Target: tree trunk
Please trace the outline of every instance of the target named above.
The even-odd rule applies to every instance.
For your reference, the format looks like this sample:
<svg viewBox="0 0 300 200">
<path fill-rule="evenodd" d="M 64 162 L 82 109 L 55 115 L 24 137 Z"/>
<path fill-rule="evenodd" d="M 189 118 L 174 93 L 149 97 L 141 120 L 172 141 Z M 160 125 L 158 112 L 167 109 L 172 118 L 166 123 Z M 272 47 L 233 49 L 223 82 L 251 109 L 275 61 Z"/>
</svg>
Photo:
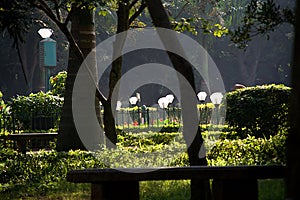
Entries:
<svg viewBox="0 0 300 200">
<path fill-rule="evenodd" d="M 79 149 L 84 150 L 86 149 L 79 137 L 74 122 L 72 108 L 72 104 L 73 88 L 76 76 L 80 66 L 83 61 L 83 58 L 79 56 L 74 44 L 70 43 L 69 61 L 68 65 L 67 74 L 66 86 L 65 93 L 64 102 L 60 124 L 58 137 L 57 144 L 57 151 L 67 151 L 71 149 Z M 75 41 L 78 45 L 85 58 L 95 47 L 95 33 L 94 12 L 92 9 L 84 8 L 84 9 L 73 6 L 72 10 L 71 23 L 72 21 L 71 29 L 71 33 Z"/>
<path fill-rule="evenodd" d="M 118 91 L 118 88 L 115 87 L 117 83 L 121 77 L 122 65 L 122 56 L 116 57 L 120 55 L 123 48 L 126 37 L 126 35 L 116 35 L 116 39 L 114 43 L 113 56 L 115 59 L 112 64 L 112 68 L 110 73 L 109 86 L 109 95 L 107 101 L 104 105 L 104 131 L 107 139 L 106 142 L 106 146 L 111 149 L 117 142 L 117 136 L 115 124 L 115 120 L 112 113 L 116 111 L 113 110 L 116 106 L 117 99 L 112 99 L 113 91 Z M 117 34 L 129 29 L 129 0 L 123 0 L 119 1 L 117 15 L 118 17 Z"/>
<path fill-rule="evenodd" d="M 181 104 L 183 109 L 183 130 L 184 138 L 187 140 L 190 136 L 189 126 L 185 125 L 190 123 L 189 122 L 188 118 L 192 117 L 194 118 L 198 118 L 197 113 L 197 102 L 190 99 L 184 95 L 185 92 L 183 86 L 184 84 L 180 82 L 179 78 L 181 95 Z M 160 0 L 145 0 L 151 17 L 155 27 L 160 27 L 164 28 L 171 29 L 171 27 L 169 19 Z M 200 128 L 198 127 L 196 135 L 194 139 L 188 148 L 189 161 L 191 166 L 200 165 L 207 165 L 207 161 L 205 155 L 204 149 L 202 149 L 203 140 Z M 184 76 L 191 86 L 196 94 L 194 78 L 192 66 L 188 62 L 177 55 L 170 53 L 168 53 L 171 61 L 175 69 Z M 202 200 L 211 198 L 209 180 L 197 180 L 191 179 L 191 200 Z M 180 44 L 176 39 L 176 37 L 172 37 L 172 35 L 168 35 L 160 34 L 158 30 L 158 33 L 166 49 L 168 49 L 170 44 L 179 48 L 180 48 L 183 53 L 183 50 Z"/>
<path fill-rule="evenodd" d="M 298 0 L 297 3 L 296 22 L 294 48 L 294 60 L 292 72 L 292 90 L 290 114 L 291 126 L 288 137 L 287 142 L 287 164 L 288 170 L 286 182 L 287 190 L 286 195 L 288 200 L 295 200 L 300 199 L 299 184 L 300 186 L 300 153 L 299 149 L 300 137 L 300 94 L 300 58 L 297 54 L 300 50 L 300 13 L 299 11 L 300 1 Z"/>
</svg>

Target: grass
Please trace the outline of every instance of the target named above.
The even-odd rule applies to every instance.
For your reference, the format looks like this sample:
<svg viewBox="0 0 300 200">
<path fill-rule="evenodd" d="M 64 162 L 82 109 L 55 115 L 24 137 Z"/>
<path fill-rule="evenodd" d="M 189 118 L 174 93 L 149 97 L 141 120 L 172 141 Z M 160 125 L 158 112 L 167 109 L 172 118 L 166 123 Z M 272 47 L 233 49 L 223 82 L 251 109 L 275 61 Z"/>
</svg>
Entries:
<svg viewBox="0 0 300 200">
<path fill-rule="evenodd" d="M 178 181 L 153 181 L 141 182 L 140 187 L 141 200 L 154 200 L 152 199 L 159 200 L 190 200 L 190 180 L 180 180 Z M 284 179 L 274 179 L 270 180 L 269 179 L 265 180 L 258 180 L 259 194 L 259 200 L 280 200 L 284 199 L 285 191 Z"/>
<path fill-rule="evenodd" d="M 15 153 L 6 149 L 2 149 L 0 159 L 4 160 L 0 164 L 1 171 L 7 170 L 3 174 L 3 183 L 5 183 L 6 179 L 5 175 L 10 176 L 9 184 L 5 185 L 0 183 L 0 200 L 18 200 L 22 199 L 31 200 L 81 200 L 90 199 L 90 184 L 76 184 L 66 182 L 64 172 L 71 169 L 91 168 L 95 166 L 102 166 L 107 163 L 112 167 L 121 167 L 160 166 L 183 166 L 188 165 L 187 155 L 185 151 L 186 148 L 181 134 L 171 133 L 177 135 L 176 137 L 166 138 L 163 133 L 156 134 L 152 133 L 144 134 L 129 134 L 121 139 L 120 148 L 113 151 L 100 151 L 98 152 L 101 165 L 96 160 L 94 155 L 87 154 L 87 152 L 73 151 L 66 154 L 60 154 L 56 152 L 41 152 L 38 154 L 29 154 L 25 157 Z M 173 181 L 169 180 L 167 181 L 148 181 L 140 183 L 140 194 L 141 200 L 169 200 L 185 200 L 190 199 L 190 181 L 186 180 Z M 280 200 L 284 199 L 284 180 L 259 180 L 259 200 Z M 181 156 L 184 151 L 185 156 Z M 177 152 L 179 160 L 173 157 L 177 158 Z M 130 141 L 127 141 L 129 137 Z"/>
<path fill-rule="evenodd" d="M 280 200 L 285 199 L 285 184 L 283 179 L 268 179 L 266 180 L 260 180 L 258 181 L 259 195 L 259 200 Z"/>
<path fill-rule="evenodd" d="M 20 191 L 10 191 L 9 193 L 1 194 L 0 197 L 1 200 L 85 200 L 90 199 L 90 184 L 80 184 L 70 183 L 63 181 L 58 184 L 58 187 L 54 190 L 46 194 L 37 194 L 30 196 L 26 195 L 25 191 L 20 194 Z"/>
<path fill-rule="evenodd" d="M 140 199 L 143 200 L 190 200 L 190 180 L 169 180 L 167 181 L 146 181 L 140 182 Z M 90 199 L 90 184 L 78 184 L 62 182 L 59 186 L 57 190 L 51 192 L 45 195 L 38 194 L 33 196 L 26 196 L 20 197 L 19 194 L 20 191 L 13 191 L 10 193 L 0 196 L 0 200 L 66 200 L 86 200 Z M 259 180 L 259 200 L 280 200 L 284 199 L 284 181 L 281 179 L 271 180 Z"/>
<path fill-rule="evenodd" d="M 140 194 L 141 200 L 154 200 L 152 199 L 159 200 L 189 200 L 190 198 L 190 181 L 188 180 L 170 180 L 168 181 L 153 181 L 141 182 L 140 185 Z"/>
</svg>

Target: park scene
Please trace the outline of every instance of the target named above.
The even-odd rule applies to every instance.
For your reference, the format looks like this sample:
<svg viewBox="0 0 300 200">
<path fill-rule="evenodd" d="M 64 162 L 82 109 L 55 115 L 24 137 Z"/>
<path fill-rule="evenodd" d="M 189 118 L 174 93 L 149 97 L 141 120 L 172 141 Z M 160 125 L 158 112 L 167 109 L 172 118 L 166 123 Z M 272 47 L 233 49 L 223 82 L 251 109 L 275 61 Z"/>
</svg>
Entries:
<svg viewBox="0 0 300 200">
<path fill-rule="evenodd" d="M 0 199 L 15 200 L 19 199 L 34 200 L 115 200 L 119 199 L 132 200 L 233 200 L 238 199 L 265 200 L 299 199 L 299 172 L 300 112 L 299 55 L 299 15 L 296 11 L 297 0 L 206 0 L 202 1 L 172 0 L 1 0 L 0 6 Z"/>
</svg>

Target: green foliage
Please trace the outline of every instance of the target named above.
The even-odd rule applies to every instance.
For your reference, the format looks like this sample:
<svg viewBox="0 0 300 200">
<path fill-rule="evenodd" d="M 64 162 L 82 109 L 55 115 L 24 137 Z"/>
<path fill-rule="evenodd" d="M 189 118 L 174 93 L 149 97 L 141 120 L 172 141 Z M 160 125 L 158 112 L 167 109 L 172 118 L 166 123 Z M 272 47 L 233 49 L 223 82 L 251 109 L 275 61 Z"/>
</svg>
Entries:
<svg viewBox="0 0 300 200">
<path fill-rule="evenodd" d="M 12 150 L 1 148 L 0 153 L 0 194 L 8 194 L 13 191 L 18 191 L 20 196 L 25 196 L 35 194 L 43 195 L 49 191 L 57 189 L 60 183 L 65 181 L 66 175 L 67 172 L 72 169 L 80 169 L 98 167 L 104 167 L 104 165 L 96 159 L 90 152 L 78 151 L 63 152 L 49 151 L 41 151 L 24 155 Z"/>
<path fill-rule="evenodd" d="M 270 179 L 268 180 L 258 180 L 258 189 L 259 195 L 258 193 L 259 199 L 260 200 L 280 200 L 285 199 L 285 183 L 284 179 Z"/>
<path fill-rule="evenodd" d="M 279 134 L 272 137 L 271 135 L 269 139 L 260 138 L 256 138 L 249 136 L 244 139 L 229 140 L 227 139 L 218 141 L 213 149 L 209 153 L 207 157 L 209 161 L 210 165 L 263 165 L 278 164 L 282 165 L 286 164 L 286 159 L 285 155 L 286 149 L 286 134 Z"/>
<path fill-rule="evenodd" d="M 162 126 L 151 126 L 149 127 L 144 125 L 134 126 L 130 126 L 129 128 L 124 126 L 124 130 L 120 125 L 118 128 L 123 131 L 128 133 L 132 133 L 149 132 L 153 132 L 157 131 L 161 133 L 171 133 L 178 132 L 181 127 L 181 125 L 174 122 L 173 122 L 169 124 L 168 123 L 166 120 Z"/>
<path fill-rule="evenodd" d="M 214 24 L 208 20 L 201 18 L 200 21 L 202 22 L 202 26 L 203 32 L 208 34 L 212 34 L 216 37 L 220 37 L 219 38 L 228 34 L 229 32 L 228 28 L 227 28 L 222 25 L 218 23 L 214 23 Z"/>
<path fill-rule="evenodd" d="M 2 98 L 3 96 L 2 92 L 0 90 L 0 133 L 1 133 L 6 129 L 6 125 L 7 121 L 8 121 L 7 116 L 9 112 L 9 108 L 6 105 Z"/>
<path fill-rule="evenodd" d="M 190 198 L 190 181 L 188 180 L 172 180 L 168 181 L 153 181 L 141 182 L 140 184 L 141 190 L 141 200 L 154 200 L 152 199 L 159 200 L 170 200 L 168 199 L 177 200 L 189 200 Z"/>
<path fill-rule="evenodd" d="M 291 89 L 283 85 L 266 85 L 246 88 L 227 93 L 226 98 L 227 103 L 227 107 L 226 120 L 229 126 L 231 126 L 233 130 L 237 132 L 240 138 L 244 138 L 250 135 L 257 137 L 268 137 L 276 134 L 281 131 L 289 128 L 288 117 L 288 107 L 290 96 Z"/>
<path fill-rule="evenodd" d="M 190 32 L 195 35 L 197 35 L 196 27 L 191 24 L 194 23 L 194 19 L 190 18 L 181 18 L 180 21 L 177 21 L 173 19 L 172 18 L 171 23 L 173 30 L 180 32 L 182 32 L 186 31 Z"/>
<path fill-rule="evenodd" d="M 96 153 L 100 161 L 101 159 L 105 164 L 108 163 L 112 167 L 146 167 L 179 166 L 184 166 L 189 163 L 180 162 L 183 153 L 184 155 L 186 151 L 186 146 L 183 138 L 182 133 L 160 133 L 156 132 L 128 133 L 123 133 L 118 135 L 117 149 L 110 150 L 106 149 L 102 149 Z"/>
<path fill-rule="evenodd" d="M 119 142 L 116 149 L 107 149 L 103 148 L 96 152 L 76 151 L 63 152 L 49 151 L 30 152 L 24 155 L 7 148 L 0 148 L 0 196 L 8 196 L 11 194 L 19 194 L 15 197 L 23 197 L 35 195 L 44 196 L 59 190 L 59 188 L 73 187 L 71 183 L 65 181 L 67 171 L 75 169 L 118 167 L 124 168 L 133 167 L 156 167 L 179 166 L 189 166 L 189 161 L 182 133 L 159 133 L 153 132 L 145 133 L 129 133 L 121 132 L 118 137 Z M 226 139 L 226 134 L 220 133 L 225 139 L 219 139 L 215 146 L 207 155 L 209 165 L 252 165 L 285 164 L 285 147 L 286 135 L 283 133 L 272 136 L 268 139 L 262 138 L 247 137 L 246 139 Z M 188 188 L 189 182 L 184 181 L 177 185 L 172 181 L 152 182 L 142 183 L 141 192 L 144 199 L 162 199 L 168 197 L 167 199 L 182 199 L 183 196 L 189 195 Z M 228 132 L 232 131 L 229 126 L 202 125 L 203 134 L 206 138 L 212 137 L 222 131 Z M 151 193 L 153 184 L 158 184 L 166 187 L 159 192 L 154 194 Z M 183 192 L 179 194 L 175 192 L 175 188 Z"/>
<path fill-rule="evenodd" d="M 212 114 L 214 107 L 215 106 L 211 103 L 208 103 L 204 104 L 198 104 L 197 107 L 199 111 L 200 122 L 198 123 L 203 124 L 210 124 L 210 119 L 211 121 Z"/>
<path fill-rule="evenodd" d="M 14 39 L 14 43 L 15 45 L 20 41 L 24 41 L 24 36 L 29 30 L 34 20 L 33 9 L 28 1 L 5 0 L 1 0 L 0 3 L 0 32 L 2 32 L 7 31 L 12 38 Z"/>
<path fill-rule="evenodd" d="M 164 132 L 162 133 L 156 132 L 152 132 L 132 133 L 125 133 L 123 132 L 122 134 L 118 134 L 118 139 L 119 145 L 120 145 L 124 147 L 139 147 L 152 145 L 169 144 L 176 138 L 174 137 L 178 137 L 180 133 L 169 133 Z"/>
<path fill-rule="evenodd" d="M 249 41 L 251 41 L 252 37 L 259 34 L 263 35 L 273 31 L 281 24 L 285 23 L 289 23 L 295 26 L 295 11 L 290 8 L 282 8 L 278 5 L 272 0 L 263 1 L 251 0 L 246 7 L 245 11 L 245 15 L 243 19 L 243 25 L 239 27 L 235 30 L 230 33 L 231 39 L 234 43 L 238 44 L 239 47 L 244 48 L 246 47 Z"/>
<path fill-rule="evenodd" d="M 61 71 L 63 72 L 59 72 L 56 76 L 52 77 L 50 77 L 51 90 L 51 94 L 56 96 L 63 97 L 64 97 L 65 91 L 65 87 L 67 75 L 67 72 L 65 71 Z"/>
<path fill-rule="evenodd" d="M 161 145 L 163 144 L 152 146 L 154 145 L 139 147 L 120 147 L 120 146 L 116 149 L 102 149 L 97 152 L 95 156 L 102 162 L 107 166 L 114 168 L 138 168 L 142 167 L 146 168 L 153 167 L 165 167 L 176 166 L 175 163 L 184 164 L 178 162 L 178 160 L 182 155 L 186 148 L 185 145 L 177 142 L 170 145 Z M 179 165 L 182 166 L 186 165 Z"/>
<path fill-rule="evenodd" d="M 9 103 L 8 101 L 8 105 L 11 107 L 11 112 L 13 112 L 15 119 L 19 122 L 22 129 L 30 129 L 31 125 L 32 117 L 36 116 L 40 116 L 53 117 L 57 120 L 59 119 L 58 116 L 60 114 L 62 107 L 63 101 L 60 97 L 54 96 L 48 93 L 39 92 L 34 94 L 32 93 L 28 96 L 18 96 L 14 98 L 13 97 Z"/>
</svg>

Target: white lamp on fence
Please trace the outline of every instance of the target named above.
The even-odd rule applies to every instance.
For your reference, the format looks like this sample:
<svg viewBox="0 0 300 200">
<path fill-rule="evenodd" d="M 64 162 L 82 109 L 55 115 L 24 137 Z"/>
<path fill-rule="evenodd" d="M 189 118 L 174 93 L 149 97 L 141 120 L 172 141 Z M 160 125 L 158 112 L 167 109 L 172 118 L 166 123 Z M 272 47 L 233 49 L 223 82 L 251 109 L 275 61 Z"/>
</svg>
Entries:
<svg viewBox="0 0 300 200">
<path fill-rule="evenodd" d="M 129 101 L 132 106 L 137 104 L 138 100 L 138 98 L 134 96 L 132 97 L 131 98 L 130 96 Z"/>
<path fill-rule="evenodd" d="M 163 97 L 158 100 L 158 105 L 159 103 L 160 108 L 165 110 L 167 107 L 168 109 L 169 101 L 166 97 Z M 165 120 L 165 111 L 163 111 L 163 120 Z"/>
<path fill-rule="evenodd" d="M 164 97 L 167 99 L 169 103 L 167 107 L 167 111 L 168 113 L 167 112 L 169 121 L 170 123 L 170 110 L 169 106 L 173 103 L 174 99 L 175 98 L 173 94 L 169 94 Z"/>
<path fill-rule="evenodd" d="M 120 110 L 122 105 L 121 101 L 117 101 L 116 108 L 117 112 L 118 111 Z"/>
<path fill-rule="evenodd" d="M 221 104 L 223 97 L 222 93 L 218 92 L 213 93 L 210 97 L 211 101 L 215 106 L 216 108 L 216 112 L 217 124 L 219 123 L 219 105 Z"/>
<path fill-rule="evenodd" d="M 202 91 L 198 93 L 197 96 L 201 104 L 202 103 L 205 101 L 205 100 L 207 96 L 207 93 L 203 91 Z"/>
<path fill-rule="evenodd" d="M 174 99 L 175 98 L 173 94 L 168 94 L 168 96 L 167 94 L 165 98 L 169 101 L 170 105 L 173 101 Z"/>
<path fill-rule="evenodd" d="M 212 103 L 216 106 L 219 106 L 220 105 L 223 98 L 223 97 L 222 93 L 218 92 L 213 93 L 211 96 L 210 94 L 210 99 Z"/>
<path fill-rule="evenodd" d="M 159 99 L 158 102 L 159 105 L 161 109 L 166 109 L 168 107 L 169 103 L 169 102 L 168 98 L 164 97 L 163 97 Z"/>
</svg>

